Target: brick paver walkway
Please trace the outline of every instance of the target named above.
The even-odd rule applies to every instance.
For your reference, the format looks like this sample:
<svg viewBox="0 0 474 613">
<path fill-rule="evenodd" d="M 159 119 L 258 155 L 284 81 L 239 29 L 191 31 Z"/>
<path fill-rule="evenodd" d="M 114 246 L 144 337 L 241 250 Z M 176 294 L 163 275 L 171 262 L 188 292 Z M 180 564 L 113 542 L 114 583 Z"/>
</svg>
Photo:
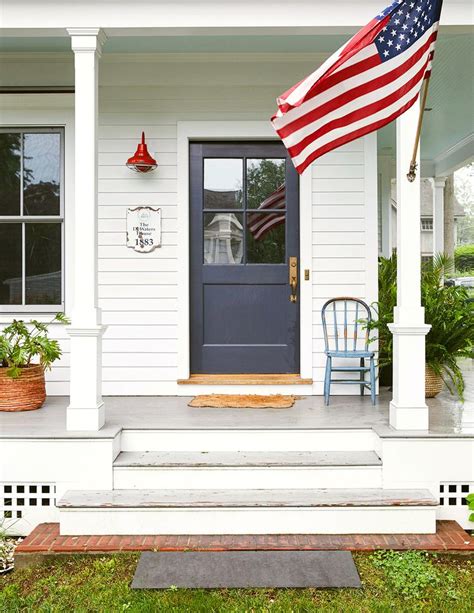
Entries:
<svg viewBox="0 0 474 613">
<path fill-rule="evenodd" d="M 250 550 L 331 550 L 372 551 L 377 549 L 451 551 L 474 551 L 474 539 L 454 521 L 438 521 L 436 534 L 427 535 L 423 534 L 362 535 L 271 535 L 179 536 L 60 536 L 58 523 L 44 523 L 39 525 L 19 545 L 15 551 L 20 554 L 31 553 L 70 553 L 93 552 L 137 551 L 150 550 L 173 551 L 194 550 L 207 551 Z"/>
</svg>

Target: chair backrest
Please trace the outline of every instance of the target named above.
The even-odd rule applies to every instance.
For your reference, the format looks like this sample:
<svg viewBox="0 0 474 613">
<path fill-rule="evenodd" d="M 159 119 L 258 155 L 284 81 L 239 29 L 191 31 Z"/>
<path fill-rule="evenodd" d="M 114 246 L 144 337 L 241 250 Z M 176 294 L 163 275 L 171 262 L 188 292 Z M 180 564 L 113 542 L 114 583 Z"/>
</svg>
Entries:
<svg viewBox="0 0 474 613">
<path fill-rule="evenodd" d="M 367 325 L 371 320 L 371 312 L 369 306 L 363 301 L 359 299 L 350 297 L 338 297 L 329 300 L 325 303 L 322 309 L 322 318 L 325 346 L 326 351 L 342 351 L 349 354 L 354 352 L 368 349 L 369 341 L 369 331 Z"/>
</svg>

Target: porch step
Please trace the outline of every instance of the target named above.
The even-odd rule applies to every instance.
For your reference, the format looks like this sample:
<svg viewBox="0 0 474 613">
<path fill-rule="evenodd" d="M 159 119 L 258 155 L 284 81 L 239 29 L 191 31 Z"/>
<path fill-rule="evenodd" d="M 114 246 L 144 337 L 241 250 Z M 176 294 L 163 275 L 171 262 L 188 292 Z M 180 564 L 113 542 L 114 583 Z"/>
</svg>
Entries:
<svg viewBox="0 0 474 613">
<path fill-rule="evenodd" d="M 378 437 L 371 428 L 277 428 L 259 427 L 259 410 L 255 410 L 255 425 L 251 428 L 236 428 L 233 412 L 229 409 L 229 426 L 224 428 L 200 428 L 199 414 L 196 414 L 196 421 L 192 422 L 193 428 L 148 429 L 144 428 L 125 428 L 121 434 L 121 451 L 171 451 L 175 452 L 202 451 L 253 452 L 322 451 L 373 451 L 376 447 Z"/>
<path fill-rule="evenodd" d="M 257 489 L 268 488 L 283 489 L 347 487 L 378 488 L 382 483 L 381 459 L 372 451 L 325 451 L 247 452 L 243 451 L 229 452 L 189 452 L 147 451 L 143 452 L 121 452 L 114 462 L 114 489 L 165 489 L 169 488 L 184 489 Z"/>
<path fill-rule="evenodd" d="M 437 502 L 427 490 L 385 490 L 376 488 L 366 489 L 355 489 L 215 490 L 133 490 L 68 491 L 59 502 L 61 535 L 180 534 L 273 534 L 434 533 Z"/>
</svg>

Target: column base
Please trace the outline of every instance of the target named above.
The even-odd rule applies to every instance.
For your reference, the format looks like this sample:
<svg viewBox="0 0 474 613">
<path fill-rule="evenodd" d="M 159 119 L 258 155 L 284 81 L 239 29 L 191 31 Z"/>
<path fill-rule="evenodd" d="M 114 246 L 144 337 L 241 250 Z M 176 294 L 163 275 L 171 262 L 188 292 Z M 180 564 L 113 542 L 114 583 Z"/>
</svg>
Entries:
<svg viewBox="0 0 474 613">
<path fill-rule="evenodd" d="M 103 401 L 95 407 L 81 408 L 68 406 L 67 410 L 66 419 L 66 429 L 69 431 L 98 431 L 104 426 L 105 420 L 105 407 Z"/>
<path fill-rule="evenodd" d="M 392 401 L 389 408 L 389 422 L 392 428 L 399 430 L 423 430 L 425 431 L 429 429 L 429 410 L 427 405 L 415 407 L 402 407 L 398 406 Z"/>
</svg>

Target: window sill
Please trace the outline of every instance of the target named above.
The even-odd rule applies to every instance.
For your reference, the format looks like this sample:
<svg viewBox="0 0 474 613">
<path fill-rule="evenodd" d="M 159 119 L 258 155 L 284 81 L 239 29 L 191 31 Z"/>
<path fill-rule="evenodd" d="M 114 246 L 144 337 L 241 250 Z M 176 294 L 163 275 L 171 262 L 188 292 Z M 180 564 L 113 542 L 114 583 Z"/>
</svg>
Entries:
<svg viewBox="0 0 474 613">
<path fill-rule="evenodd" d="M 35 311 L 31 310 L 25 311 L 13 311 L 9 312 L 0 310 L 0 324 L 10 324 L 14 319 L 19 320 L 24 320 L 28 321 L 34 319 L 42 323 L 49 323 L 58 312 L 64 313 L 65 312 L 63 307 L 59 307 L 50 311 Z M 59 322 L 53 322 L 54 324 L 63 325 Z"/>
</svg>

